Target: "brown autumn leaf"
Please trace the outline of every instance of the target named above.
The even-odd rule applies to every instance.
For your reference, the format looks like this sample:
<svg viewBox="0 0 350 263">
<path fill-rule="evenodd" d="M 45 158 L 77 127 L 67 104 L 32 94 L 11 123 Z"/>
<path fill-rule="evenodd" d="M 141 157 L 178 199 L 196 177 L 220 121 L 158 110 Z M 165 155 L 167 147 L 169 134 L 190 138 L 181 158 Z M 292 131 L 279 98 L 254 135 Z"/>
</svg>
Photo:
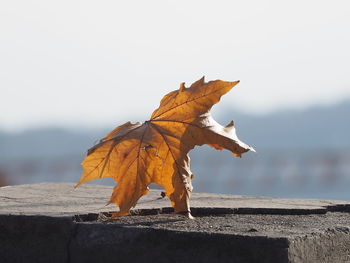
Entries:
<svg viewBox="0 0 350 263">
<path fill-rule="evenodd" d="M 210 108 L 219 101 L 222 96 L 233 88 L 240 81 L 230 82 L 218 80 L 206 83 L 203 77 L 188 88 L 182 83 L 179 90 L 175 90 L 164 96 L 160 103 L 159 108 L 154 111 L 150 119 L 142 123 L 132 123 L 128 122 L 116 128 L 106 136 L 96 145 L 88 150 L 88 155 L 82 163 L 83 167 L 83 174 L 77 185 L 99 178 L 112 177 L 117 183 L 109 201 L 119 206 L 119 212 L 115 216 L 127 215 L 130 209 L 135 206 L 140 197 L 148 193 L 148 185 L 152 183 L 158 184 L 164 187 L 167 195 L 170 199 L 175 212 L 190 212 L 189 200 L 192 189 L 190 163 L 188 152 L 197 145 L 207 144 L 219 150 L 226 149 L 231 151 L 233 155 L 240 157 L 242 153 L 255 149 L 240 141 L 236 135 L 233 120 L 226 126 L 221 126 L 211 117 Z"/>
</svg>

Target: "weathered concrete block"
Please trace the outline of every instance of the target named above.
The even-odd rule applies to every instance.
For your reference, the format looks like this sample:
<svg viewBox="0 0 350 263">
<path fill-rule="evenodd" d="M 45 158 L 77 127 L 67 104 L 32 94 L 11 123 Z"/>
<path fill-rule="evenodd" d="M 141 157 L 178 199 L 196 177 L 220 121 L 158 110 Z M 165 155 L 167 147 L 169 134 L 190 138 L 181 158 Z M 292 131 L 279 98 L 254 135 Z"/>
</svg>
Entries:
<svg viewBox="0 0 350 263">
<path fill-rule="evenodd" d="M 274 238 L 233 235 L 229 236 L 224 234 L 200 232 L 170 231 L 164 229 L 160 229 L 129 227 L 125 228 L 114 224 L 86 224 L 84 225 L 79 225 L 79 230 L 77 235 L 72 242 L 70 248 L 71 258 L 72 262 L 96 262 L 100 260 L 104 262 L 197 262 L 287 262 L 288 254 L 288 240 L 283 238 Z"/>
<path fill-rule="evenodd" d="M 68 245 L 71 238 L 73 223 L 71 218 L 62 218 L 42 216 L 1 215 L 0 216 L 0 262 L 68 262 L 69 257 L 68 252 Z"/>
<path fill-rule="evenodd" d="M 0 188 L 0 262 L 191 262 L 296 262 L 350 262 L 350 223 L 349 219 L 350 203 L 342 201 L 262 198 L 241 196 L 194 193 L 192 200 L 194 220 L 189 220 L 182 216 L 172 214 L 168 200 L 159 197 L 159 191 L 153 191 L 141 200 L 132 216 L 110 219 L 108 212 L 116 208 L 112 206 L 104 206 L 113 188 L 87 185 L 74 191 L 73 184 L 37 184 L 5 187 Z"/>
</svg>

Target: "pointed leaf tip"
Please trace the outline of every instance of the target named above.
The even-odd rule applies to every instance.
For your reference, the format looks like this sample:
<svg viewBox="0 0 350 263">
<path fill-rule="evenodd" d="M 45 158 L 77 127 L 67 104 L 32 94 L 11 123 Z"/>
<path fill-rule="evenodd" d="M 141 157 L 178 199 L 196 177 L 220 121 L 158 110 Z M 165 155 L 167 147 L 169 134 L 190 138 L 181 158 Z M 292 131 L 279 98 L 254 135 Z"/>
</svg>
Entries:
<svg viewBox="0 0 350 263">
<path fill-rule="evenodd" d="M 234 122 L 232 119 L 229 124 L 226 125 L 226 128 L 230 128 L 234 127 Z"/>
<path fill-rule="evenodd" d="M 179 92 L 183 92 L 185 88 L 185 82 L 182 82 L 180 85 Z"/>
<path fill-rule="evenodd" d="M 231 82 L 233 86 L 235 86 L 239 84 L 240 82 L 240 80 L 236 80 L 238 81 L 233 81 Z"/>
</svg>

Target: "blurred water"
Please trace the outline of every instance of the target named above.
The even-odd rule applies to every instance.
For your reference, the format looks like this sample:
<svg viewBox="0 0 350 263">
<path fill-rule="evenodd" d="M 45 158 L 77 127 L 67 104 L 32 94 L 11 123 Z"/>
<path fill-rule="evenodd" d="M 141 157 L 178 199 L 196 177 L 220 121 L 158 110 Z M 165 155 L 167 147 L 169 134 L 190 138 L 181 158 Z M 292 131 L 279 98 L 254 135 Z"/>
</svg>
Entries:
<svg viewBox="0 0 350 263">
<path fill-rule="evenodd" d="M 294 198 L 305 198 L 328 199 L 350 200 L 350 193 L 349 189 L 350 181 L 350 150 L 333 150 L 328 149 L 308 150 L 290 150 L 286 151 L 266 150 L 256 154 L 252 153 L 248 153 L 241 158 L 234 158 L 227 152 L 217 153 L 205 148 L 206 158 L 203 154 L 194 153 L 192 159 L 192 171 L 198 175 L 193 181 L 197 191 L 246 195 Z"/>
<path fill-rule="evenodd" d="M 350 140 L 348 139 L 350 131 L 350 100 L 332 106 L 311 108 L 303 111 L 281 111 L 263 116 L 251 116 L 227 110 L 224 114 L 218 114 L 218 118 L 221 123 L 226 123 L 233 117 L 240 139 L 256 147 L 257 153 L 245 153 L 242 158 L 233 157 L 228 151 L 216 151 L 206 146 L 196 148 L 190 152 L 191 160 L 191 169 L 196 176 L 193 181 L 194 191 L 261 196 L 304 198 L 337 199 L 350 200 Z M 80 162 L 84 159 L 84 152 L 114 127 L 112 126 L 105 129 L 88 129 L 67 130 L 56 128 L 47 128 L 37 129 L 15 133 L 0 133 L 0 185 L 51 182 L 77 182 L 81 174 Z M 113 181 L 109 178 L 95 181 L 93 183 L 114 185 Z"/>
<path fill-rule="evenodd" d="M 245 195 L 296 198 L 306 198 L 329 199 L 350 200 L 350 150 L 328 149 L 318 149 L 312 150 L 308 149 L 280 150 L 262 150 L 257 153 L 245 153 L 242 158 L 236 158 L 226 151 L 220 152 L 206 146 L 197 148 L 190 153 L 192 172 L 197 176 L 193 179 L 194 191 L 199 192 L 223 193 Z M 21 184 L 47 182 L 77 182 L 81 174 L 81 168 L 80 163 L 83 158 L 82 154 L 67 154 L 62 156 L 34 158 L 22 158 L 0 161 L 0 173 L 2 177 L 3 184 Z M 91 183 L 113 185 L 113 179 L 105 178 Z"/>
</svg>

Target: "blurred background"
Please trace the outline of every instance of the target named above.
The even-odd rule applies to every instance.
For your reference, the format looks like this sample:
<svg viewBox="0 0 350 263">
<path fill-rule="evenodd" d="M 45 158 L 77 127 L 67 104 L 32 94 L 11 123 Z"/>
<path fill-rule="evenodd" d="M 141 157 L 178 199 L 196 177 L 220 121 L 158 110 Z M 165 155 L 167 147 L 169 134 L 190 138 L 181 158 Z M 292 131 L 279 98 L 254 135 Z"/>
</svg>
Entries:
<svg viewBox="0 0 350 263">
<path fill-rule="evenodd" d="M 295 1 L 206 1 L 160 0 L 138 1 L 78 1 L 13 0 L 0 2 L 0 185 L 7 185 L 46 182 L 77 182 L 81 174 L 81 163 L 87 150 L 110 130 L 126 121 L 145 121 L 157 106 L 163 95 L 179 87 L 180 82 L 186 81 L 187 86 L 204 75 L 207 81 L 217 79 L 242 81 L 213 108 L 213 116 L 223 125 L 234 119 L 239 138 L 256 149 L 257 153 L 248 153 L 237 159 L 227 151 L 219 152 L 205 146 L 196 148 L 190 153 L 192 172 L 197 175 L 193 181 L 195 191 L 262 196 L 337 199 L 350 200 L 350 33 L 350 4 L 348 0 L 328 1 L 323 0 Z M 93 182 L 99 184 L 114 184 L 111 180 L 106 179 Z"/>
</svg>

